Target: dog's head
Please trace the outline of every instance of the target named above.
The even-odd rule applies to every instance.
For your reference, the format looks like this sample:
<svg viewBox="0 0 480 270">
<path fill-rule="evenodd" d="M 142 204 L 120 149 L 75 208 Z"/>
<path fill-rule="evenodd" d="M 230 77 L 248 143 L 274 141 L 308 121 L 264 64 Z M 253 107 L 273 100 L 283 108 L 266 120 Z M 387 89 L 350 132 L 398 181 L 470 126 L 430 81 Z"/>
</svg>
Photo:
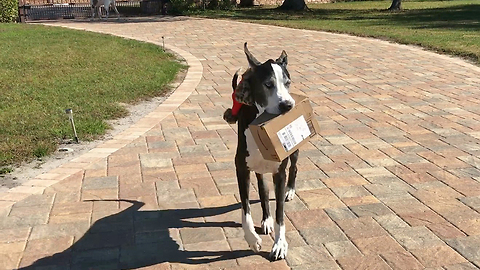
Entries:
<svg viewBox="0 0 480 270">
<path fill-rule="evenodd" d="M 289 92 L 290 80 L 290 76 L 287 70 L 287 54 L 283 50 L 278 60 L 269 60 L 262 64 L 250 53 L 247 47 L 247 43 L 244 43 L 244 49 L 250 67 L 243 76 L 243 80 L 238 86 L 235 92 L 235 98 L 240 102 L 252 106 L 256 106 L 261 112 L 265 111 L 271 114 L 281 114 L 290 110 L 296 104 Z"/>
</svg>

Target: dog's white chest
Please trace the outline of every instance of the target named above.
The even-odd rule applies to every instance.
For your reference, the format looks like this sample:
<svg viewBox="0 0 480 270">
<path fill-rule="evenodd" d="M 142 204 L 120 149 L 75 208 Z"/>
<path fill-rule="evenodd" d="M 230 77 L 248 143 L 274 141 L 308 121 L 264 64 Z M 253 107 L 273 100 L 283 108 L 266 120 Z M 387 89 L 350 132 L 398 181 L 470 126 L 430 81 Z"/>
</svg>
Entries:
<svg viewBox="0 0 480 270">
<path fill-rule="evenodd" d="M 270 173 L 274 173 L 278 172 L 278 169 L 280 165 L 280 162 L 272 161 L 264 159 L 253 137 L 249 128 L 247 128 L 244 133 L 246 137 L 247 149 L 249 155 L 246 159 L 247 166 L 250 170 L 260 174 Z"/>
</svg>

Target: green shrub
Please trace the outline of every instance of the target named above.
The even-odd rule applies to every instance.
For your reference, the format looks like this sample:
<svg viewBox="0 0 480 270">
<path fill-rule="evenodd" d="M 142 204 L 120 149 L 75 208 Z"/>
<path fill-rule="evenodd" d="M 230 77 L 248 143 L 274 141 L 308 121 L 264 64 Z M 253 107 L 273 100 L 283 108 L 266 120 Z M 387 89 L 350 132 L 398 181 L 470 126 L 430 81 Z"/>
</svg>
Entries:
<svg viewBox="0 0 480 270">
<path fill-rule="evenodd" d="M 0 3 L 0 21 L 1 23 L 8 22 L 15 22 L 18 16 L 18 0 L 1 0 Z"/>
<path fill-rule="evenodd" d="M 211 1 L 207 4 L 207 8 L 210 9 L 229 10 L 236 6 L 236 2 L 231 0 L 209 0 Z"/>
<path fill-rule="evenodd" d="M 217 10 L 229 10 L 233 9 L 236 5 L 236 0 L 170 0 L 168 12 L 170 14 L 188 14 L 189 11 L 193 12 L 206 9 Z"/>
<path fill-rule="evenodd" d="M 168 12 L 168 13 L 173 14 L 183 14 L 188 11 L 194 9 L 195 9 L 196 6 L 194 0 L 170 0 L 170 6 Z"/>
</svg>

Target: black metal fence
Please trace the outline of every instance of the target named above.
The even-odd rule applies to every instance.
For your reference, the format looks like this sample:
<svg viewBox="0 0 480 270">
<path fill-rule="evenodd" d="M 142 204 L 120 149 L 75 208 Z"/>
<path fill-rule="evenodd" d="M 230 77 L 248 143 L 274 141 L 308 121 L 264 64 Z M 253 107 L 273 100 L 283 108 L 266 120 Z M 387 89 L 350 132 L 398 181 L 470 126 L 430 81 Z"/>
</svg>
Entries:
<svg viewBox="0 0 480 270">
<path fill-rule="evenodd" d="M 63 19 L 86 18 L 91 17 L 92 15 L 91 7 L 89 3 L 58 3 L 54 4 L 26 4 L 19 6 L 19 11 L 20 21 L 25 22 L 25 21 L 42 20 Z M 140 1 L 116 1 L 116 5 L 118 10 L 122 16 L 128 16 L 146 14 L 150 15 L 155 14 L 162 14 L 163 0 L 146 0 Z M 106 16 L 106 12 L 103 7 L 101 10 L 103 18 Z M 114 17 L 117 15 L 110 9 L 110 17 Z"/>
</svg>

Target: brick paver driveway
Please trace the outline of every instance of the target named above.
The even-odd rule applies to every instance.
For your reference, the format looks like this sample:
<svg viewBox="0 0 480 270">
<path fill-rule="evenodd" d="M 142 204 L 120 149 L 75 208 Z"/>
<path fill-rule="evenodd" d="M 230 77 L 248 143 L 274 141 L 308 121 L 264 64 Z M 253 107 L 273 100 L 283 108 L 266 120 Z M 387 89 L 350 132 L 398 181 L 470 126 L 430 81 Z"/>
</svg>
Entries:
<svg viewBox="0 0 480 270">
<path fill-rule="evenodd" d="M 462 61 L 405 46 L 363 38 L 226 21 L 184 18 L 148 18 L 103 22 L 58 22 L 52 24 L 112 34 L 159 43 L 164 35 L 166 45 L 186 58 L 191 67 L 186 83 L 160 109 L 114 140 L 51 172 L 40 176 L 0 197 L 0 268 L 14 268 L 32 265 L 58 269 L 108 269 L 149 267 L 153 269 L 281 269 L 290 267 L 296 269 L 474 269 L 480 266 L 480 158 L 480 69 Z M 270 236 L 264 236 L 264 246 L 260 255 L 249 251 L 243 237 L 233 160 L 236 143 L 235 127 L 227 125 L 221 118 L 224 109 L 230 106 L 230 79 L 237 68 L 247 66 L 241 45 L 247 40 L 254 56 L 261 60 L 278 57 L 283 48 L 288 52 L 294 92 L 307 94 L 313 103 L 323 133 L 301 150 L 297 196 L 286 207 L 289 253 L 286 261 L 270 263 L 266 258 L 272 243 Z M 259 203 L 253 203 L 253 216 L 259 226 L 261 214 Z M 252 198 L 258 198 L 253 184 Z"/>
</svg>

